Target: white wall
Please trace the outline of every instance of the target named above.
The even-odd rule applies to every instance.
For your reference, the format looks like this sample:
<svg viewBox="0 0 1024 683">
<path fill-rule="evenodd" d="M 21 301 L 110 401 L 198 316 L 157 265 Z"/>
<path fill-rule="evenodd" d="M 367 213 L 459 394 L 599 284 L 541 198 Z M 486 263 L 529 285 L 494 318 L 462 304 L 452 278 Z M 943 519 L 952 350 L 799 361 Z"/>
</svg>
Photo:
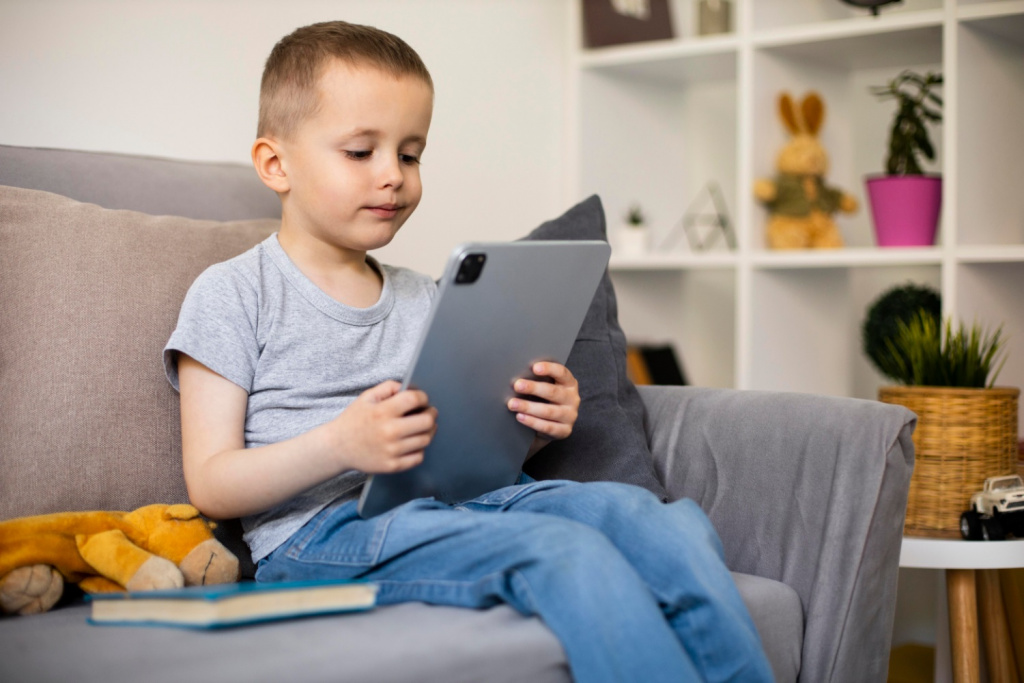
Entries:
<svg viewBox="0 0 1024 683">
<path fill-rule="evenodd" d="M 371 24 L 400 35 L 420 53 L 435 79 L 436 107 L 423 170 L 425 193 L 421 207 L 381 258 L 439 276 L 446 254 L 455 243 L 472 239 L 512 240 L 565 209 L 563 124 L 568 32 L 567 0 L 119 0 L 0 0 L 0 144 L 103 150 L 188 159 L 249 162 L 249 148 L 254 137 L 259 81 L 264 60 L 277 39 L 299 26 L 332 18 Z"/>
</svg>

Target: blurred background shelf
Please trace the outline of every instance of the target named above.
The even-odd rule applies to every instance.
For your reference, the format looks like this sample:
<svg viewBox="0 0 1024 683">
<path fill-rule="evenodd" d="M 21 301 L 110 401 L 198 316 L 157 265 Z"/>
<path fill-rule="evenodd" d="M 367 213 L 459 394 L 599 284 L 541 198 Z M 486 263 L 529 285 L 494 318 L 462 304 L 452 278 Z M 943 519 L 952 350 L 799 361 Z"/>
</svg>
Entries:
<svg viewBox="0 0 1024 683">
<path fill-rule="evenodd" d="M 1024 385 L 1024 150 L 1024 0 L 909 0 L 883 8 L 879 17 L 835 0 L 733 0 L 731 32 L 712 36 L 696 36 L 697 0 L 671 0 L 675 39 L 588 50 L 583 47 L 578 3 L 570 25 L 575 48 L 569 71 L 570 106 L 566 116 L 571 163 L 567 186 L 574 199 L 597 192 L 604 201 L 612 242 L 629 206 L 639 202 L 653 227 L 653 243 L 659 246 L 712 182 L 718 185 L 738 242 L 736 251 L 692 252 L 678 239 L 679 250 L 628 257 L 613 253 L 611 269 L 619 300 L 620 321 L 632 341 L 673 345 L 690 381 L 698 385 L 811 392 L 873 399 L 886 380 L 867 362 L 860 347 L 860 326 L 870 303 L 888 288 L 909 282 L 931 286 L 942 293 L 945 316 L 1004 327 L 1011 340 L 999 384 Z M 943 174 L 943 210 L 935 246 L 922 248 L 876 248 L 863 177 L 882 171 L 893 112 L 891 102 L 879 102 L 869 91 L 907 69 L 943 72 L 944 123 L 932 131 L 938 160 L 927 170 Z M 827 182 L 857 197 L 861 207 L 854 216 L 836 216 L 847 246 L 837 251 L 768 251 L 764 237 L 766 211 L 751 196 L 754 179 L 774 176 L 774 157 L 787 138 L 777 114 L 777 96 L 784 90 L 799 98 L 812 89 L 822 95 L 828 109 L 820 137 L 832 160 Z"/>
</svg>

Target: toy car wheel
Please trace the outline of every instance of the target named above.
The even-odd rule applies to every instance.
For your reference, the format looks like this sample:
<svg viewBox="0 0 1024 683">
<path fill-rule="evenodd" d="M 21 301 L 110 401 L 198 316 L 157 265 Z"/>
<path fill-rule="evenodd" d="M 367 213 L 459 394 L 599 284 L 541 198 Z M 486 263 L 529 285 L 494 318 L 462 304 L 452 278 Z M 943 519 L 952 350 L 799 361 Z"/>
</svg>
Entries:
<svg viewBox="0 0 1024 683">
<path fill-rule="evenodd" d="M 1003 515 L 1002 520 L 1005 532 L 1019 538 L 1024 538 L 1024 513 L 1018 512 Z"/>
<path fill-rule="evenodd" d="M 982 540 L 982 527 L 980 514 L 973 510 L 969 510 L 962 513 L 960 520 L 960 530 L 961 534 L 964 539 L 973 541 Z"/>
<path fill-rule="evenodd" d="M 982 520 L 982 536 L 984 540 L 990 541 L 1005 540 L 1005 532 L 1002 524 L 1000 520 L 994 517 L 990 517 Z"/>
</svg>

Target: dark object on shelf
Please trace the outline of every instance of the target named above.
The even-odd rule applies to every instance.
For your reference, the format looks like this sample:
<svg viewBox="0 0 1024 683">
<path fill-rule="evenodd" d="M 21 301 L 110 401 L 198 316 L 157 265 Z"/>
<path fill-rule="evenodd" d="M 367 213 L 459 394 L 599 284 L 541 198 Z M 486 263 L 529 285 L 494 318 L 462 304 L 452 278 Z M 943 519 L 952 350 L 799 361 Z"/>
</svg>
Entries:
<svg viewBox="0 0 1024 683">
<path fill-rule="evenodd" d="M 665 40 L 673 38 L 673 32 L 668 0 L 582 0 L 585 46 L 590 48 L 629 43 L 656 40 Z"/>
<path fill-rule="evenodd" d="M 868 8 L 870 9 L 872 14 L 878 16 L 880 7 L 887 4 L 893 4 L 902 1 L 900 0 L 841 0 L 843 3 L 859 7 Z"/>
<path fill-rule="evenodd" d="M 704 36 L 708 35 L 729 33 L 732 29 L 731 16 L 731 2 L 727 0 L 700 0 L 698 11 L 698 35 Z"/>
<path fill-rule="evenodd" d="M 716 182 L 710 180 L 704 188 L 706 195 L 702 193 L 697 196 L 688 208 L 682 219 L 670 232 L 661 246 L 661 250 L 667 250 L 674 246 L 679 236 L 680 231 L 684 232 L 691 249 L 696 252 L 707 250 L 714 245 L 721 234 L 730 250 L 736 250 L 736 239 L 720 188 Z M 705 196 L 710 197 L 711 211 L 697 210 L 698 204 L 706 204 Z"/>
<path fill-rule="evenodd" d="M 875 367 L 886 376 L 893 376 L 898 362 L 894 362 L 892 345 L 900 333 L 901 325 L 908 325 L 922 312 L 932 316 L 937 323 L 941 315 L 941 298 L 938 292 L 928 286 L 909 283 L 891 288 L 884 293 L 869 307 L 867 316 L 862 327 L 863 350 Z"/>
<path fill-rule="evenodd" d="M 627 351 L 628 372 L 633 383 L 639 385 L 670 385 L 677 386 L 689 384 L 672 345 L 663 345 L 631 345 Z"/>
</svg>

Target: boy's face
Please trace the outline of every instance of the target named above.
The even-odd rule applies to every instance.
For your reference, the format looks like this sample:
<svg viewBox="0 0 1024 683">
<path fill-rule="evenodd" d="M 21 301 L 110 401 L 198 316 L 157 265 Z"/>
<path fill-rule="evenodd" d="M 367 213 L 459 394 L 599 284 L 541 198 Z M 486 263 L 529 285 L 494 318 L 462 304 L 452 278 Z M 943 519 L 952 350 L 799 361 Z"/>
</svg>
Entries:
<svg viewBox="0 0 1024 683">
<path fill-rule="evenodd" d="M 335 59 L 325 67 L 320 80 L 320 108 L 297 126 L 291 135 L 279 141 L 281 162 L 289 188 L 283 196 L 285 210 L 282 231 L 288 230 L 295 236 L 310 237 L 344 250 L 363 252 L 387 245 L 418 205 L 422 192 L 419 162 L 425 148 L 432 112 L 433 94 L 428 84 L 413 76 L 395 77 L 372 67 L 353 66 Z"/>
</svg>

